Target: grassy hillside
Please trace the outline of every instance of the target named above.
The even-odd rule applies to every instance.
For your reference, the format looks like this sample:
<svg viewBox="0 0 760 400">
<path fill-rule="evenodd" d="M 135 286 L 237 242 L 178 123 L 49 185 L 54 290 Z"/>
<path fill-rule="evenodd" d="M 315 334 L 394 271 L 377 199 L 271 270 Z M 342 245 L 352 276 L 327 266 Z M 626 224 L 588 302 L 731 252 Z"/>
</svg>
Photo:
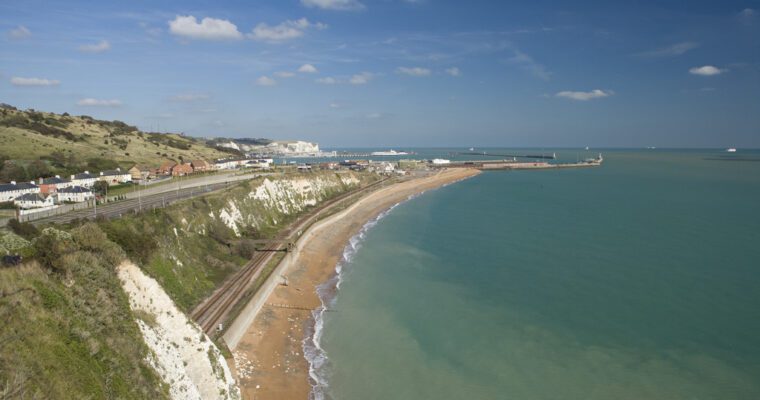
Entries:
<svg viewBox="0 0 760 400">
<path fill-rule="evenodd" d="M 22 252 L 32 255 L 36 259 L 21 266 L 0 269 L 0 398 L 38 399 L 95 399 L 116 398 L 123 399 L 168 398 L 167 389 L 147 361 L 151 354 L 144 343 L 125 294 L 121 288 L 114 268 L 125 256 L 122 250 L 112 242 L 92 223 L 67 232 L 49 229 L 32 237 L 25 244 L 23 239 L 2 232 L 2 243 L 21 242 L 27 246 Z"/>
<path fill-rule="evenodd" d="M 141 132 L 134 127 L 119 121 L 103 121 L 84 116 L 61 115 L 30 110 L 17 110 L 10 108 L 0 108 L 0 161 L 15 160 L 24 168 L 43 169 L 47 167 L 51 174 L 59 173 L 63 174 L 76 170 L 106 168 L 116 166 L 127 168 L 135 164 L 158 166 L 165 160 L 184 160 L 203 159 L 210 160 L 230 155 L 229 153 L 209 146 L 202 140 L 177 134 Z M 36 164 L 30 167 L 31 162 L 42 160 L 45 165 Z M 5 175 L 11 173 L 5 170 Z"/>
</svg>

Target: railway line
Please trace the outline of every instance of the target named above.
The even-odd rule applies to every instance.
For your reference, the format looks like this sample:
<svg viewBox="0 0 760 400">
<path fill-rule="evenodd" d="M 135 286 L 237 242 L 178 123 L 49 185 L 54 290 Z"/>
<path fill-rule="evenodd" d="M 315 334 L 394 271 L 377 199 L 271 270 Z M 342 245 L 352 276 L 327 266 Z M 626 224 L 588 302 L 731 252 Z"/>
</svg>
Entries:
<svg viewBox="0 0 760 400">
<path fill-rule="evenodd" d="M 348 199 L 383 185 L 390 178 L 385 178 L 371 184 L 340 195 L 327 201 L 292 223 L 278 234 L 274 239 L 267 241 L 263 248 L 255 252 L 252 258 L 237 272 L 231 276 L 207 298 L 192 310 L 190 315 L 202 328 L 208 335 L 213 335 L 215 331 L 221 333 L 225 328 L 224 323 L 231 317 L 230 313 L 241 300 L 248 297 L 247 293 L 251 286 L 263 272 L 264 268 L 272 259 L 277 251 L 288 251 L 290 244 L 296 241 L 305 228 L 312 224 L 326 211 Z"/>
</svg>

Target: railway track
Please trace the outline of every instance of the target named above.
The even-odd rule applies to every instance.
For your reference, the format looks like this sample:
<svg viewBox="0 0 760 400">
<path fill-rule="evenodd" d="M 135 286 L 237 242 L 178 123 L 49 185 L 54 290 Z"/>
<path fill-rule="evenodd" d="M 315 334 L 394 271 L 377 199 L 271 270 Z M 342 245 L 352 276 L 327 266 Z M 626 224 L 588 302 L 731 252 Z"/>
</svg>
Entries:
<svg viewBox="0 0 760 400">
<path fill-rule="evenodd" d="M 272 242 L 281 242 L 279 243 L 267 243 L 263 250 L 257 251 L 249 261 L 237 272 L 230 277 L 206 299 L 191 312 L 191 316 L 202 328 L 209 335 L 213 334 L 215 330 L 223 331 L 226 320 L 230 317 L 230 313 L 239 301 L 246 297 L 246 292 L 261 274 L 264 268 L 271 260 L 275 252 L 281 250 L 282 243 L 294 242 L 305 228 L 318 219 L 322 212 L 329 209 L 347 199 L 378 187 L 390 178 L 385 178 L 366 186 L 347 192 L 329 200 L 294 222 L 280 232 Z"/>
</svg>

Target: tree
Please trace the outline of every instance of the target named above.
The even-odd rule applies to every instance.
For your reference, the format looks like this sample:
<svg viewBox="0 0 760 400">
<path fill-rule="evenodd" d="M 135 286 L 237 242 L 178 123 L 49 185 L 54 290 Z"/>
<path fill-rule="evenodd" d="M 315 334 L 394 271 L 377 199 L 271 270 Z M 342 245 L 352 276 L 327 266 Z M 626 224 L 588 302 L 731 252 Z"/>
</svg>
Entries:
<svg viewBox="0 0 760 400">
<path fill-rule="evenodd" d="M 5 181 L 19 181 L 17 182 L 28 181 L 29 177 L 25 168 L 22 166 L 14 162 L 7 162 L 0 173 L 0 180 Z"/>
<path fill-rule="evenodd" d="M 95 182 L 92 188 L 93 192 L 103 195 L 107 194 L 108 182 L 104 181 L 98 181 L 96 182 Z"/>
<path fill-rule="evenodd" d="M 41 160 L 34 160 L 27 168 L 27 173 L 29 177 L 35 178 L 44 177 L 42 178 L 51 176 L 50 170 L 45 162 Z"/>
</svg>

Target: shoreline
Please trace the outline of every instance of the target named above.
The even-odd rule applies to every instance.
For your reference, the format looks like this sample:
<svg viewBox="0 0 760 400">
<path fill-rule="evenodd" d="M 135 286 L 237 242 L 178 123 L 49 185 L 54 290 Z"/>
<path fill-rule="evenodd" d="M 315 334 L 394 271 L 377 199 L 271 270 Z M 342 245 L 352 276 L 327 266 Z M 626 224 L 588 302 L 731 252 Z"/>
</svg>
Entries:
<svg viewBox="0 0 760 400">
<path fill-rule="evenodd" d="M 310 398 L 315 378 L 312 374 L 312 366 L 303 353 L 315 330 L 317 310 L 324 307 L 318 288 L 339 277 L 337 271 L 353 238 L 394 206 L 429 190 L 438 188 L 477 175 L 479 171 L 468 169 L 448 169 L 429 176 L 417 178 L 395 184 L 369 193 L 347 208 L 310 227 L 297 243 L 295 250 L 286 257 L 270 276 L 268 287 L 257 300 L 249 303 L 256 303 L 247 319 L 251 321 L 242 334 L 236 333 L 230 346 L 233 354 L 233 368 L 244 398 L 253 399 Z M 279 284 L 283 279 L 283 275 L 287 281 L 287 286 Z"/>
</svg>

